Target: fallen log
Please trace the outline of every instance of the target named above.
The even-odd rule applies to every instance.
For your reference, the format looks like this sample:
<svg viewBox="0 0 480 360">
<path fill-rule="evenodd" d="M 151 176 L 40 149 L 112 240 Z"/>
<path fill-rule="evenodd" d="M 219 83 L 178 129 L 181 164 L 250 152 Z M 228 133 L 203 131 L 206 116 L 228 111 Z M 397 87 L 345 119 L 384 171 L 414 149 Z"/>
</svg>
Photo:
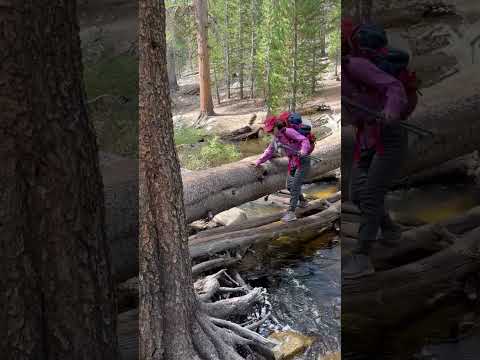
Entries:
<svg viewBox="0 0 480 360">
<path fill-rule="evenodd" d="M 225 140 L 234 141 L 238 142 L 239 141 L 244 141 L 249 139 L 256 138 L 258 137 L 258 133 L 261 128 L 261 126 L 248 125 L 236 130 L 235 130 L 230 133 L 222 135 L 221 138 Z"/>
<path fill-rule="evenodd" d="M 480 122 L 477 117 L 480 112 L 480 80 L 475 71 L 465 70 L 435 86 L 425 89 L 421 102 L 408 123 L 433 131 L 437 135 L 433 138 L 420 138 L 410 134 L 408 150 L 398 177 L 402 178 L 419 172 L 425 169 L 432 168 L 448 161 L 477 150 L 480 142 Z M 348 190 L 352 160 L 354 140 L 354 134 L 351 127 L 342 126 L 342 174 L 346 180 L 342 186 L 342 192 L 345 200 L 349 198 Z"/>
<path fill-rule="evenodd" d="M 195 172 L 183 174 L 184 199 L 187 221 L 190 222 L 216 214 L 233 207 L 275 192 L 285 187 L 285 180 L 287 165 L 287 158 L 278 158 L 267 164 L 260 170 L 250 166 L 250 162 L 258 157 L 252 157 L 233 164 L 229 164 L 216 168 Z M 106 154 L 101 154 L 100 160 L 104 186 L 106 213 L 106 233 L 111 245 L 111 250 L 114 273 L 117 282 L 125 281 L 138 273 L 138 211 L 138 165 L 135 160 L 112 158 L 106 159 Z M 334 170 L 340 166 L 340 135 L 337 133 L 330 136 L 317 145 L 313 155 L 323 158 L 322 162 L 314 164 L 309 179 L 315 179 L 323 174 Z"/>
<path fill-rule="evenodd" d="M 248 164 L 257 157 L 245 159 L 239 162 L 186 175 L 182 178 L 184 186 L 184 199 L 188 222 L 205 217 L 210 213 L 216 214 L 227 209 L 275 192 L 285 187 L 285 177 L 287 165 L 287 158 L 278 158 L 265 165 L 262 172 L 252 167 Z M 340 137 L 337 132 L 318 144 L 312 155 L 323 159 L 323 161 L 314 165 L 307 181 L 340 167 Z"/>
<path fill-rule="evenodd" d="M 440 1 L 436 2 L 429 0 L 410 0 L 398 2 L 393 2 L 389 0 L 378 0 L 369 2 L 369 7 L 363 9 L 356 6 L 361 1 L 355 0 L 345 0 L 342 4 L 342 13 L 345 9 L 344 15 L 355 16 L 369 16 L 377 22 L 387 27 L 399 27 L 403 28 L 409 25 L 420 23 L 425 21 L 428 16 L 435 17 L 441 16 L 446 22 L 445 17 L 449 17 L 454 18 L 458 17 L 458 11 L 451 1 Z M 359 9 L 362 14 L 357 14 Z"/>
<path fill-rule="evenodd" d="M 429 309 L 450 293 L 460 289 L 459 285 L 469 274 L 480 271 L 480 226 L 456 240 L 454 244 L 443 250 L 433 255 L 418 261 L 386 271 L 380 272 L 357 279 L 342 279 L 342 333 L 349 335 L 363 329 L 392 327 L 400 324 L 416 314 L 421 313 Z"/>
<path fill-rule="evenodd" d="M 253 229 L 246 229 L 233 232 L 226 234 L 218 234 L 193 240 L 189 244 L 190 254 L 192 259 L 203 258 L 228 250 L 238 250 L 249 246 L 281 237 L 289 237 L 301 240 L 307 240 L 312 239 L 324 232 L 325 228 L 331 226 L 340 216 L 340 201 L 338 201 L 326 209 L 316 214 L 303 218 L 291 223 L 286 223 L 278 222 L 257 227 Z"/>
<path fill-rule="evenodd" d="M 480 179 L 480 158 L 477 150 L 474 152 L 446 162 L 440 165 L 420 172 L 404 178 L 395 183 L 394 187 L 408 187 L 438 182 L 440 178 L 444 182 L 450 179 L 457 181 L 464 179 L 467 180 L 472 180 L 476 182 Z"/>
<path fill-rule="evenodd" d="M 117 304 L 120 313 L 131 309 L 137 307 L 139 303 L 138 300 L 138 277 L 135 276 L 128 280 L 117 285 Z M 197 263 L 196 265 L 192 266 L 192 275 L 194 279 L 198 278 L 201 274 L 222 268 L 228 268 L 239 263 L 241 261 L 241 257 L 231 257 L 227 256 L 225 257 L 221 257 L 210 259 L 206 261 Z"/>
<path fill-rule="evenodd" d="M 281 216 L 275 215 L 266 217 L 256 220 L 251 220 L 247 226 L 238 225 L 224 226 L 225 230 L 230 227 L 230 231 L 205 231 L 206 236 L 194 236 L 190 237 L 189 245 L 190 253 L 193 263 L 192 272 L 195 278 L 205 272 L 221 268 L 226 268 L 241 262 L 241 256 L 240 252 L 251 245 L 273 240 L 282 237 L 290 237 L 299 241 L 306 241 L 316 238 L 335 222 L 340 217 L 340 201 L 336 201 L 324 210 L 315 214 L 287 224 L 278 221 Z M 138 278 L 136 276 L 119 285 L 119 302 L 123 308 L 134 305 L 138 303 Z M 226 251 L 233 252 L 237 251 L 237 257 L 224 256 L 211 259 L 211 257 Z M 248 226 L 258 224 L 252 228 Z M 268 219 L 273 221 L 264 222 Z"/>
<path fill-rule="evenodd" d="M 382 246 L 378 241 L 373 247 L 371 255 L 375 268 L 378 270 L 388 269 L 407 262 L 413 262 L 420 256 L 431 255 L 450 246 L 456 241 L 456 237 L 460 236 L 480 226 L 480 207 L 475 207 L 465 213 L 447 220 L 434 224 L 429 224 L 408 230 L 403 232 L 401 238 L 398 242 L 397 246 L 393 247 Z M 358 231 L 358 223 L 351 223 L 342 221 L 341 231 L 342 239 L 342 251 L 346 255 L 355 244 Z"/>
<path fill-rule="evenodd" d="M 194 241 L 207 238 L 216 235 L 224 235 L 242 230 L 256 228 L 279 221 L 283 215 L 283 213 L 278 213 L 255 219 L 251 219 L 240 223 L 216 228 L 203 231 L 190 237 L 190 241 Z M 337 193 L 325 199 L 316 200 L 311 202 L 307 208 L 297 210 L 297 217 L 300 218 L 315 211 L 322 210 L 328 207 L 330 203 L 334 203 L 340 200 L 340 192 Z"/>
<path fill-rule="evenodd" d="M 480 207 L 475 207 L 462 214 L 456 216 L 445 220 L 436 224 L 444 228 L 449 232 L 456 235 L 460 235 L 476 227 L 480 226 Z M 354 238 L 357 237 L 359 222 L 352 222 L 344 220 L 344 212 L 350 207 L 342 205 L 342 222 L 341 235 Z M 414 232 L 417 229 L 413 229 L 408 231 Z M 424 226 L 430 226 L 434 224 L 428 224 Z"/>
</svg>

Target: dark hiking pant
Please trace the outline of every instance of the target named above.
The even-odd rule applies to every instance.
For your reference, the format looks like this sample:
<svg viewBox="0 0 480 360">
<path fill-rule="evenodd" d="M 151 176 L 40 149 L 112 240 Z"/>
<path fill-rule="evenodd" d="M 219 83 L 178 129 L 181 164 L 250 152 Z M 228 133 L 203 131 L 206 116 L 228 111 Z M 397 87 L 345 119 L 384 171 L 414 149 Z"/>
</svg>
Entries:
<svg viewBox="0 0 480 360">
<path fill-rule="evenodd" d="M 384 154 L 377 154 L 376 149 L 366 149 L 361 151 L 360 160 L 353 164 L 351 190 L 352 200 L 359 208 L 362 214 L 358 237 L 358 244 L 354 252 L 368 255 L 372 242 L 376 240 L 377 234 L 380 228 L 384 229 L 390 227 L 392 222 L 385 207 L 385 196 L 399 170 L 403 153 L 405 149 L 406 140 L 406 136 L 402 128 L 397 125 L 383 127 L 382 132 L 382 137 L 384 149 Z"/>
<path fill-rule="evenodd" d="M 293 168 L 288 175 L 287 180 L 287 189 L 291 194 L 289 210 L 293 212 L 295 211 L 299 201 L 303 201 L 305 200 L 302 193 L 302 186 L 305 178 L 310 170 L 310 159 L 303 157 L 301 160 L 299 169 Z"/>
</svg>

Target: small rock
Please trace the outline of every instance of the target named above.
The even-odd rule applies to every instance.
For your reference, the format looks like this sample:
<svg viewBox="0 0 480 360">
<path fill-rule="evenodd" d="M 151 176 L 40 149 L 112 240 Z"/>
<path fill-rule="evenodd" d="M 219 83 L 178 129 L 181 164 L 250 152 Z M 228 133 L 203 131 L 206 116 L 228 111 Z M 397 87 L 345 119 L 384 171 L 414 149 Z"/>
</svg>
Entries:
<svg viewBox="0 0 480 360">
<path fill-rule="evenodd" d="M 320 355 L 318 358 L 318 360 L 341 360 L 341 353 L 339 352 L 335 352 L 333 353 L 328 353 L 324 355 Z"/>
<path fill-rule="evenodd" d="M 226 226 L 239 223 L 239 222 L 247 220 L 247 215 L 245 211 L 241 209 L 237 208 L 233 208 L 231 209 L 218 214 L 214 217 L 212 221 L 218 224 Z"/>
<path fill-rule="evenodd" d="M 286 331 L 282 332 L 276 332 L 269 336 L 268 338 L 281 343 L 273 349 L 274 355 L 276 360 L 287 360 L 291 359 L 295 356 L 307 349 L 313 343 L 313 339 L 296 332 L 290 331 Z"/>
</svg>

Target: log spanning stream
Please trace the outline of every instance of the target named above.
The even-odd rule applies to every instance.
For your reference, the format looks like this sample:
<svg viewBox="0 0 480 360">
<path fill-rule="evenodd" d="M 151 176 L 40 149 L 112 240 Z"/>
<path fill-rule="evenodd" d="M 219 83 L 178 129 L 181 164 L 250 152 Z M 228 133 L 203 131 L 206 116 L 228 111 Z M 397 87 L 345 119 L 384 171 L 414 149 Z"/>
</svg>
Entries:
<svg viewBox="0 0 480 360">
<path fill-rule="evenodd" d="M 446 299 L 431 310 L 412 317 L 383 334 L 382 343 L 370 344 L 369 348 L 377 355 L 382 354 L 384 360 L 423 359 L 434 359 L 438 360 L 457 359 L 477 359 L 480 351 L 480 313 L 478 296 L 480 296 L 477 279 L 473 287 L 477 287 L 470 295 L 476 295 L 477 299 L 469 300 L 467 290 L 453 293 Z M 464 213 L 480 204 L 480 191 L 477 185 L 465 184 L 451 184 L 445 185 L 431 184 L 405 190 L 397 190 L 391 193 L 386 201 L 394 218 L 403 223 L 430 223 L 441 222 Z M 372 359 L 372 355 L 363 350 L 358 353 L 343 354 L 344 358 L 350 360 Z"/>
</svg>

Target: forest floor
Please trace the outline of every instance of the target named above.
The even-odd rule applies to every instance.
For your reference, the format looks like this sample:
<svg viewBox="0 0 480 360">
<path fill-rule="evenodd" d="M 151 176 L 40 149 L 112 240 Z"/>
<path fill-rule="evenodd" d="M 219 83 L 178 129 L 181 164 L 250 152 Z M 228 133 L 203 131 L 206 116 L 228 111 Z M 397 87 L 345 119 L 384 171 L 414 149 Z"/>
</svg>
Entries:
<svg viewBox="0 0 480 360">
<path fill-rule="evenodd" d="M 258 120 L 263 120 L 265 115 L 265 109 L 264 102 L 260 98 L 252 99 L 248 96 L 249 88 L 249 84 L 246 84 L 244 91 L 246 95 L 245 99 L 240 99 L 238 82 L 233 82 L 231 89 L 231 98 L 227 99 L 225 87 L 220 89 L 220 105 L 214 93 L 213 96 L 215 116 L 217 125 L 223 128 L 234 130 L 244 126 L 243 122 L 248 121 L 251 114 L 256 114 Z M 178 80 L 179 90 L 172 93 L 172 98 L 174 121 L 180 122 L 185 126 L 190 126 L 194 123 L 198 116 L 199 106 L 199 94 L 191 95 L 185 94 L 186 90 L 195 88 L 198 84 L 198 75 L 194 74 L 182 77 Z M 327 74 L 324 81 L 322 80 L 318 90 L 310 99 L 300 106 L 300 108 L 310 106 L 314 104 L 323 104 L 330 107 L 332 113 L 340 113 L 340 96 L 341 82 L 331 78 L 333 74 Z M 237 116 L 237 122 L 230 125 L 222 126 L 222 120 L 230 121 L 235 116 Z"/>
</svg>

